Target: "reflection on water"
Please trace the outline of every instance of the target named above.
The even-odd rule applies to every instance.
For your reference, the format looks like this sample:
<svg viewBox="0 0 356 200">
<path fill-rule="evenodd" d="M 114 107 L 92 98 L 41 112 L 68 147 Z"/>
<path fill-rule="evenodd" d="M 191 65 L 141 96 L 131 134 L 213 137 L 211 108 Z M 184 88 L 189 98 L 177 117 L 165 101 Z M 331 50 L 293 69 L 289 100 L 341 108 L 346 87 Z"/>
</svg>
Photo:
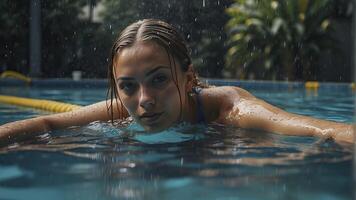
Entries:
<svg viewBox="0 0 356 200">
<path fill-rule="evenodd" d="M 213 124 L 206 126 L 193 126 L 186 124 L 158 134 L 147 134 L 129 121 L 116 122 L 114 125 L 102 123 L 94 123 L 84 127 L 76 127 L 43 135 L 35 139 L 0 149 L 0 199 L 153 199 L 309 199 L 351 199 L 354 188 L 352 181 L 352 146 L 310 137 L 292 137 L 251 130 L 245 130 Z M 351 123 L 353 120 L 354 101 L 355 95 L 351 91 L 337 90 L 320 90 L 316 92 L 292 90 L 290 91 L 251 91 L 257 96 L 288 111 L 319 118 Z M 32 88 L 23 92 L 34 98 L 46 98 L 85 105 L 105 98 L 105 91 L 68 91 L 52 92 L 48 90 Z M 4 105 L 0 105 L 0 123 L 46 114 L 33 110 Z"/>
<path fill-rule="evenodd" d="M 27 173 L 22 172 L 13 177 L 0 179 L 0 192 L 12 193 L 1 188 L 52 187 L 66 191 L 71 199 L 74 192 L 81 197 L 86 195 L 82 188 L 90 193 L 102 195 L 88 199 L 200 199 L 213 199 L 234 197 L 245 198 L 281 199 L 290 198 L 289 194 L 294 193 L 294 199 L 307 199 L 320 198 L 330 195 L 337 199 L 351 198 L 352 192 L 351 164 L 352 156 L 352 145 L 338 144 L 330 140 L 322 140 L 310 137 L 291 137 L 256 131 L 240 129 L 213 124 L 207 126 L 186 124 L 175 127 L 161 133 L 147 134 L 134 123 L 128 125 L 120 123 L 114 125 L 102 123 L 93 123 L 85 127 L 74 127 L 70 129 L 40 136 L 36 140 L 14 145 L 1 149 L 0 153 L 0 166 L 12 167 Z M 298 193 L 301 189 L 305 193 Z"/>
</svg>

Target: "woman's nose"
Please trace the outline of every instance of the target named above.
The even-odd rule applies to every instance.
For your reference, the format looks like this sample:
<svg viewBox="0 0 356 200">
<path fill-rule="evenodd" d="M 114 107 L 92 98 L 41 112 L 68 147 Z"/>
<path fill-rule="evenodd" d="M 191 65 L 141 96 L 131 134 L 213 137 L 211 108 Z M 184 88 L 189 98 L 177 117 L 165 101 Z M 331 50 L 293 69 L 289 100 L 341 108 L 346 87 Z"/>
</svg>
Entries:
<svg viewBox="0 0 356 200">
<path fill-rule="evenodd" d="M 140 96 L 140 101 L 139 99 L 140 105 L 140 106 L 146 110 L 149 110 L 153 108 L 155 104 L 155 100 L 154 95 L 149 92 L 150 91 L 146 89 L 148 88 L 141 87 Z"/>
</svg>

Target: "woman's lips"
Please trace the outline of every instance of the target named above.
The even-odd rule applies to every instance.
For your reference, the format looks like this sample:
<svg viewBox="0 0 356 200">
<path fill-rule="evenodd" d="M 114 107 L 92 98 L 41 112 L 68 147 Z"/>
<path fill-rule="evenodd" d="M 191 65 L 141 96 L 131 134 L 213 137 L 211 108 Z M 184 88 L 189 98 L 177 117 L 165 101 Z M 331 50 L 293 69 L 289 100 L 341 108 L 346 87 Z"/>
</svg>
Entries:
<svg viewBox="0 0 356 200">
<path fill-rule="evenodd" d="M 140 116 L 140 120 L 145 123 L 147 124 L 151 124 L 157 122 L 162 115 L 164 113 L 162 112 L 158 113 L 144 113 L 144 114 Z"/>
</svg>

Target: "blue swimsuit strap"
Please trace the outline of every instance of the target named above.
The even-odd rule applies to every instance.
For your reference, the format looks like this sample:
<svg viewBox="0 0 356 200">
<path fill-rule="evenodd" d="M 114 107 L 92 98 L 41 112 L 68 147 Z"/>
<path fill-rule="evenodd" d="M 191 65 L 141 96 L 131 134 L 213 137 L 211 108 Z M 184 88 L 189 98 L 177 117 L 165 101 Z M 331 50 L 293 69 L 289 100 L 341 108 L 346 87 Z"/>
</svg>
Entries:
<svg viewBox="0 0 356 200">
<path fill-rule="evenodd" d="M 192 90 L 196 95 L 197 97 L 197 111 L 198 119 L 198 123 L 206 123 L 204 112 L 204 111 L 200 95 L 199 96 L 200 92 L 201 94 L 202 88 L 198 87 L 193 87 Z"/>
</svg>

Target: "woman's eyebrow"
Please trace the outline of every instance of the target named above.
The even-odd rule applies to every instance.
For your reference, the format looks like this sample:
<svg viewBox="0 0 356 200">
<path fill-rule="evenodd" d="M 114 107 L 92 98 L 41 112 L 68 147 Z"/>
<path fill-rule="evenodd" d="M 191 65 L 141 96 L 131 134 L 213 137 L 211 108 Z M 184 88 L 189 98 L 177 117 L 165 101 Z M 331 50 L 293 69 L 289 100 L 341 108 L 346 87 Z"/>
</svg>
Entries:
<svg viewBox="0 0 356 200">
<path fill-rule="evenodd" d="M 134 80 L 134 78 L 130 77 L 120 77 L 116 79 L 117 81 L 120 80 Z"/>
<path fill-rule="evenodd" d="M 163 68 L 164 69 L 170 69 L 170 67 L 166 66 L 156 66 L 156 67 L 152 69 L 146 73 L 146 76 L 148 76 Z M 132 77 L 128 77 L 122 76 L 124 77 L 120 77 L 116 79 L 117 81 L 121 80 L 128 81 L 134 80 L 134 78 Z"/>
<path fill-rule="evenodd" d="M 156 66 L 156 67 L 152 69 L 146 73 L 146 76 L 148 76 L 152 74 L 160 69 L 165 68 L 166 69 L 170 69 L 170 67 L 166 66 Z"/>
</svg>

